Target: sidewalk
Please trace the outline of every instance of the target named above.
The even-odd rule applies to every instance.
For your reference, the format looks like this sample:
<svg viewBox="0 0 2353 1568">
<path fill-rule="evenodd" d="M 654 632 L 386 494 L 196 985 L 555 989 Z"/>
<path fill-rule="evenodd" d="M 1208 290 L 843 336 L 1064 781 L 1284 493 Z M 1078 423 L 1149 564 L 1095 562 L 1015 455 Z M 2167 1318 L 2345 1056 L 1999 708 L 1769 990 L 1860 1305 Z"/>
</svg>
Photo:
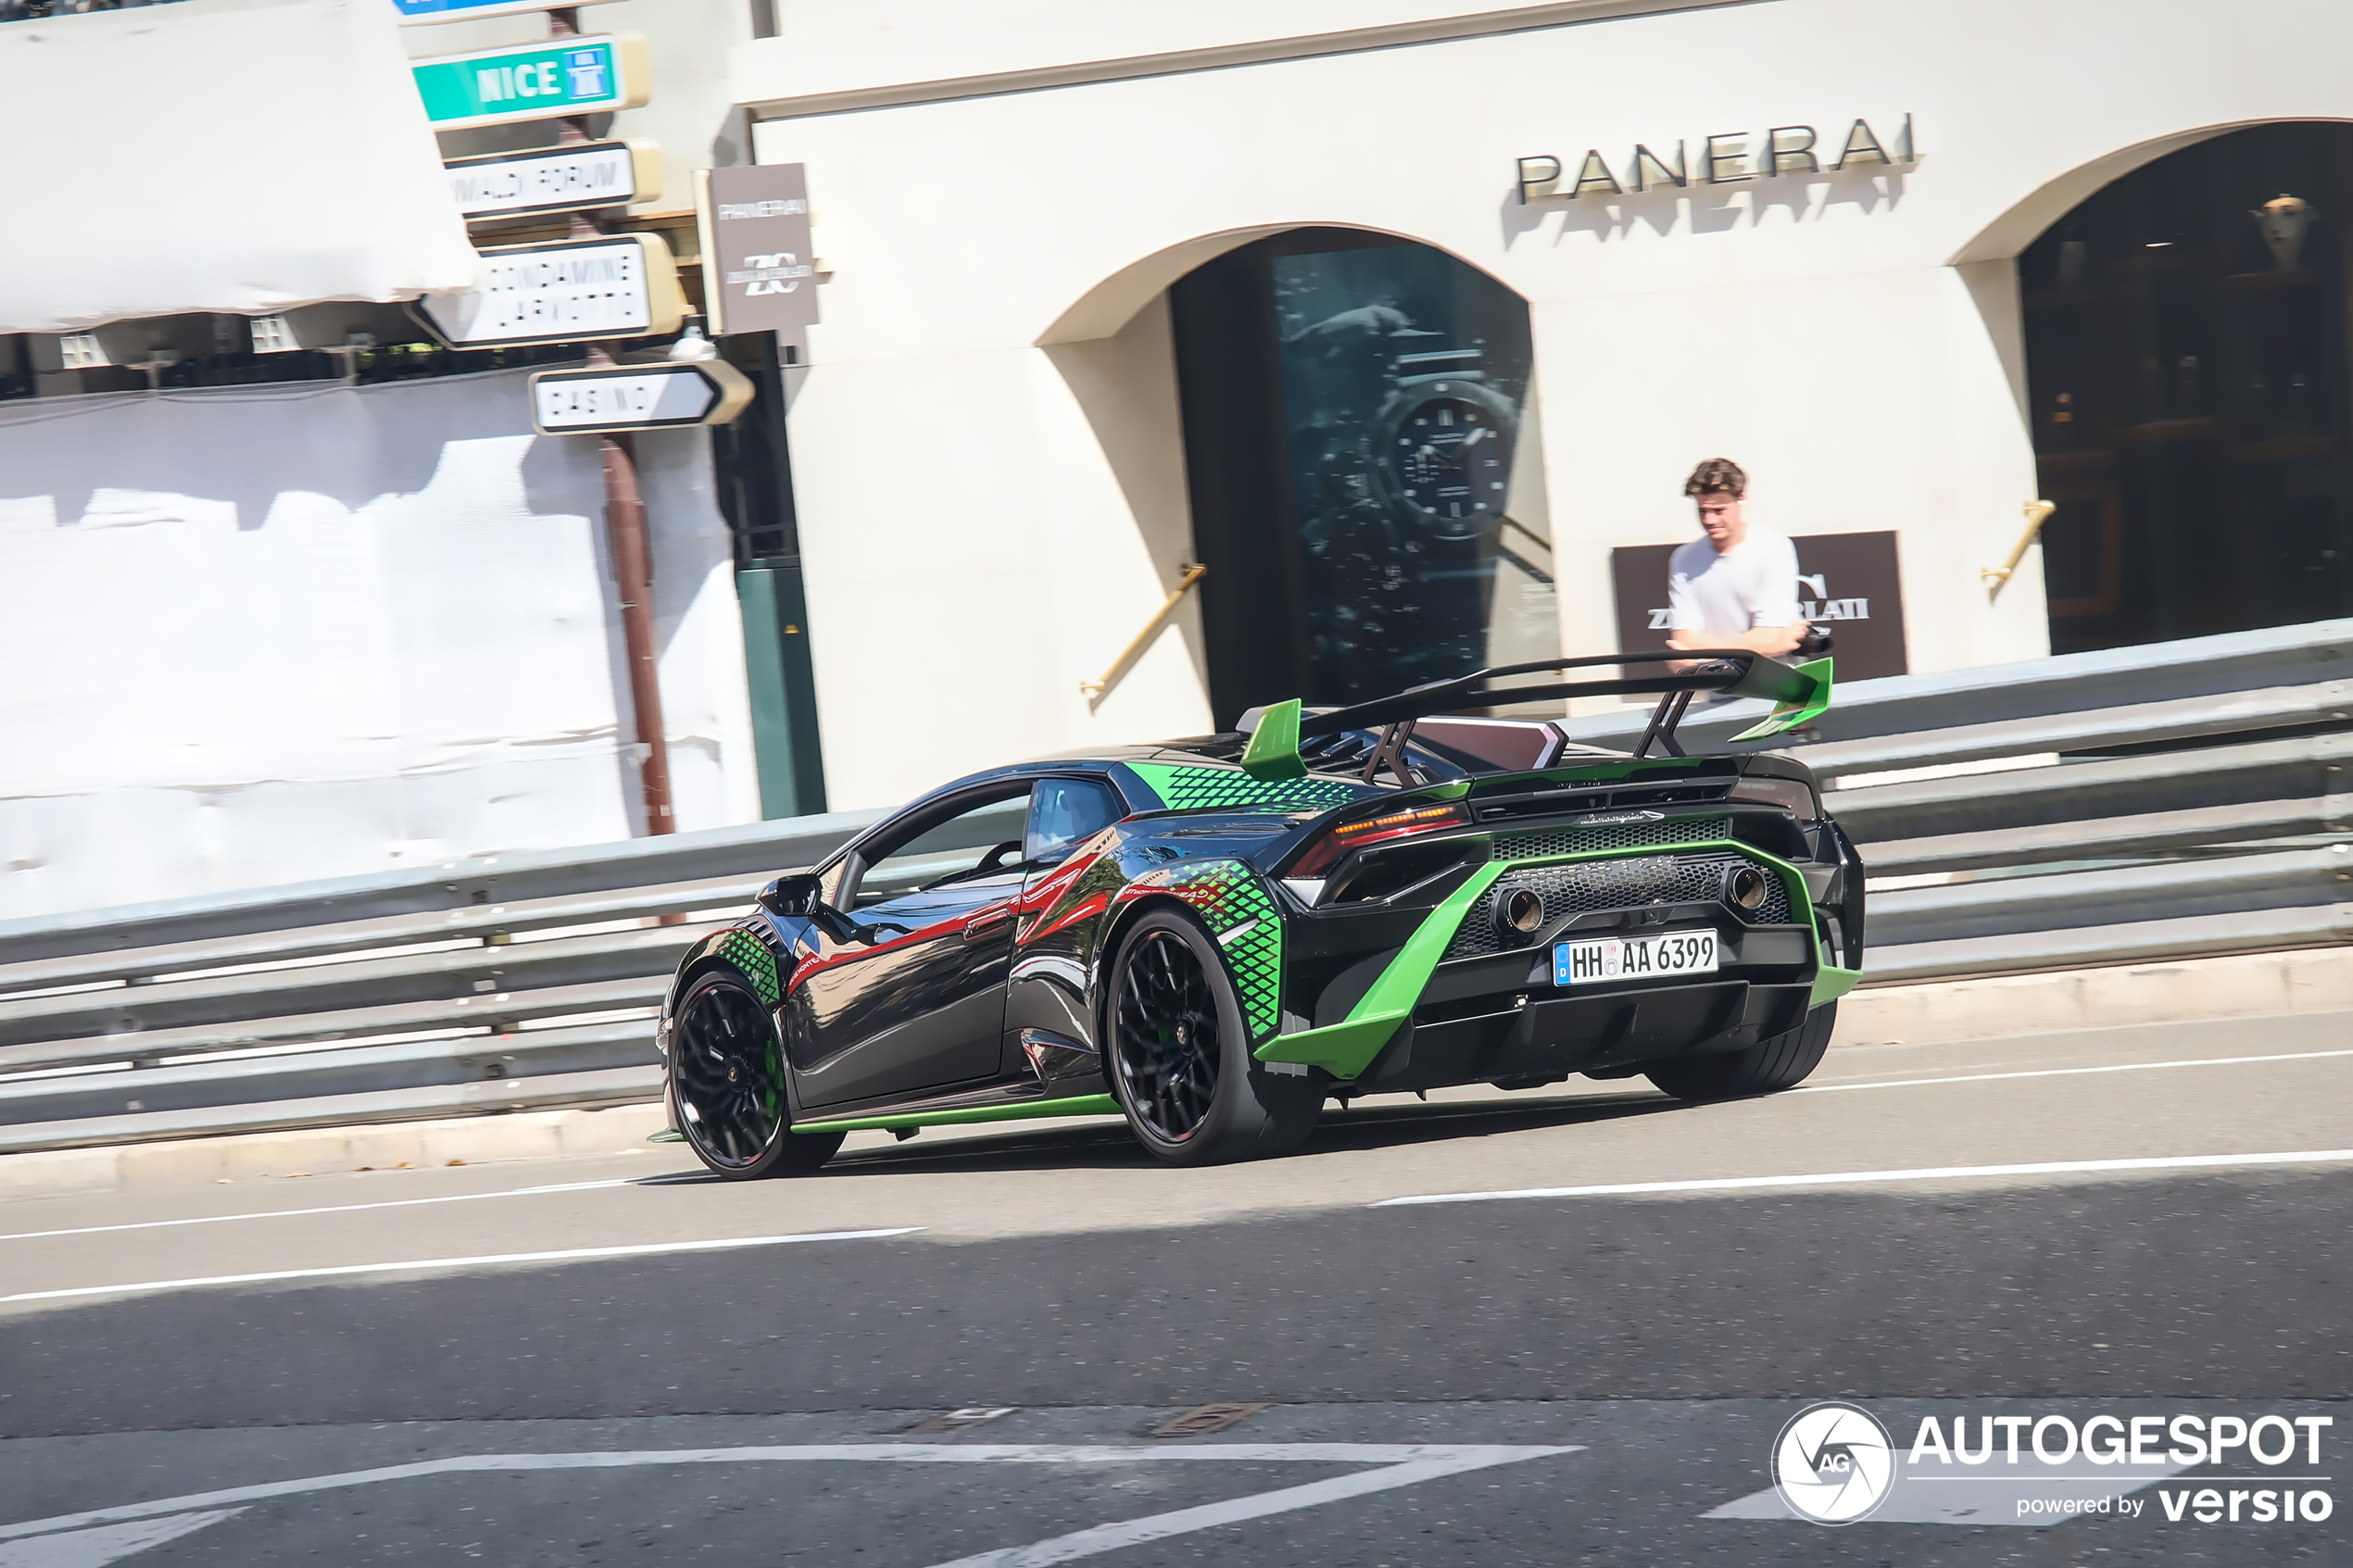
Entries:
<svg viewBox="0 0 2353 1568">
<path fill-rule="evenodd" d="M 1843 999 L 1833 1046 L 1883 1044 L 1930 1045 L 2167 1022 L 2219 1021 L 2353 1009 L 2353 947 L 2333 947 L 1862 989 Z M 189 1139 L 0 1156 L 0 1199 L 128 1189 L 154 1189 L 333 1173 L 616 1153 L 644 1146 L 665 1123 L 659 1103 L 602 1110 L 543 1111 Z"/>
</svg>

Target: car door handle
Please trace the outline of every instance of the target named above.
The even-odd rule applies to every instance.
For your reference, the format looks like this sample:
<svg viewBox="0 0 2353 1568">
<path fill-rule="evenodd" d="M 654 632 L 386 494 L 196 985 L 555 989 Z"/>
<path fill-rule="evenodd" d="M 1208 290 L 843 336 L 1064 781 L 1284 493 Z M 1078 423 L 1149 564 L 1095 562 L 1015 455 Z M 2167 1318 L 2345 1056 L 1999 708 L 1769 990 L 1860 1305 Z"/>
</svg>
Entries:
<svg viewBox="0 0 2353 1568">
<path fill-rule="evenodd" d="M 968 943 L 987 939 L 1013 919 L 1011 909 L 1001 906 L 979 913 L 964 923 L 962 929 L 963 940 Z"/>
</svg>

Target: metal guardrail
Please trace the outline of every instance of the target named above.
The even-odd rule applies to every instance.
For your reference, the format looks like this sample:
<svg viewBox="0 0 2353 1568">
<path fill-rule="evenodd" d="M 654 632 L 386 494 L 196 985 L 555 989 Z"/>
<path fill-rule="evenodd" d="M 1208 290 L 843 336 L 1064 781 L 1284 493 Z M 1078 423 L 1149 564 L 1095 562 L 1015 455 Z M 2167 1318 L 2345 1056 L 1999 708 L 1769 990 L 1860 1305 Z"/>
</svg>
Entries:
<svg viewBox="0 0 2353 1568">
<path fill-rule="evenodd" d="M 877 815 L 846 813 L 610 845 L 456 859 L 412 871 L 0 924 L 0 1153 L 222 1133 L 647 1101 L 661 1089 L 650 1051 L 651 1012 L 683 948 L 780 871 L 814 862 Z M 1872 870 L 1867 985 L 2353 943 L 2353 621 L 2338 621 L 1988 669 L 1851 684 L 1795 753 L 1811 762 Z M 1759 707 L 1738 703 L 1683 724 L 1687 741 L 1727 736 Z M 1570 724 L 1579 739 L 1632 741 L 1640 721 L 1606 718 Z M 2002 771 L 1889 780 L 1874 774 L 1959 766 Z"/>
</svg>

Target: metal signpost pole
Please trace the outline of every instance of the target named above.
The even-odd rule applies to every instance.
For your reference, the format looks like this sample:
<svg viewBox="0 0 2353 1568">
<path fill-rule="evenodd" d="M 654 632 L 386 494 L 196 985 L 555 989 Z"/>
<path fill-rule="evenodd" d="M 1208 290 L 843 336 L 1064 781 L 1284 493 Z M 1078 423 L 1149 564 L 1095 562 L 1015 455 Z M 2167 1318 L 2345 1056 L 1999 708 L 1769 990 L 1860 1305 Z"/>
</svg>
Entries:
<svg viewBox="0 0 2353 1568">
<path fill-rule="evenodd" d="M 640 767 L 648 834 L 673 834 L 675 823 L 652 621 L 652 567 L 635 455 L 626 433 L 608 433 L 598 436 L 605 482 L 607 521 L 621 614 L 635 730 L 645 751 Z M 576 9 L 553 9 L 547 13 L 551 37 L 575 36 L 579 31 Z M 573 212 L 570 225 L 574 237 L 593 237 L 605 232 L 594 211 Z M 568 144 L 590 140 L 582 119 L 568 117 L 560 121 L 559 142 Z M 616 362 L 601 344 L 591 341 L 585 346 L 591 366 L 610 366 Z"/>
</svg>

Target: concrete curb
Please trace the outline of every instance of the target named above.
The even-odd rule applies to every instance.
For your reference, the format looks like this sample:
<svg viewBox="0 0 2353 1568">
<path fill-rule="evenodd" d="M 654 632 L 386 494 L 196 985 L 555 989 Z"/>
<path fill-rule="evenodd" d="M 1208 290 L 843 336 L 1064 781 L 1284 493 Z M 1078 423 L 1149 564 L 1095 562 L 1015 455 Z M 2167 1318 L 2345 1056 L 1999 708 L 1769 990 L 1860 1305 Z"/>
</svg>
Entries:
<svg viewBox="0 0 2353 1568">
<path fill-rule="evenodd" d="M 1843 998 L 1833 1045 L 1941 1044 L 2113 1026 L 2353 1010 L 2353 948 L 2339 947 L 1864 989 Z M 122 1190 L 147 1190 L 305 1174 L 615 1153 L 642 1145 L 666 1123 L 662 1106 L 653 1103 L 601 1110 L 530 1112 L 154 1142 L 106 1148 L 0 1155 L 0 1200 Z"/>
<path fill-rule="evenodd" d="M 613 1154 L 640 1146 L 666 1124 L 663 1106 L 654 1103 L 593 1110 L 545 1111 L 151 1142 L 99 1148 L 28 1152 L 0 1156 L 0 1199 L 123 1190 L 146 1190 L 307 1174 L 566 1156 Z"/>
<path fill-rule="evenodd" d="M 1832 1045 L 1949 1044 L 2014 1035 L 2173 1022 L 2205 1021 L 2353 1009 L 2353 947 L 2337 946 L 1982 978 L 1866 987 L 1843 998 Z"/>
</svg>

